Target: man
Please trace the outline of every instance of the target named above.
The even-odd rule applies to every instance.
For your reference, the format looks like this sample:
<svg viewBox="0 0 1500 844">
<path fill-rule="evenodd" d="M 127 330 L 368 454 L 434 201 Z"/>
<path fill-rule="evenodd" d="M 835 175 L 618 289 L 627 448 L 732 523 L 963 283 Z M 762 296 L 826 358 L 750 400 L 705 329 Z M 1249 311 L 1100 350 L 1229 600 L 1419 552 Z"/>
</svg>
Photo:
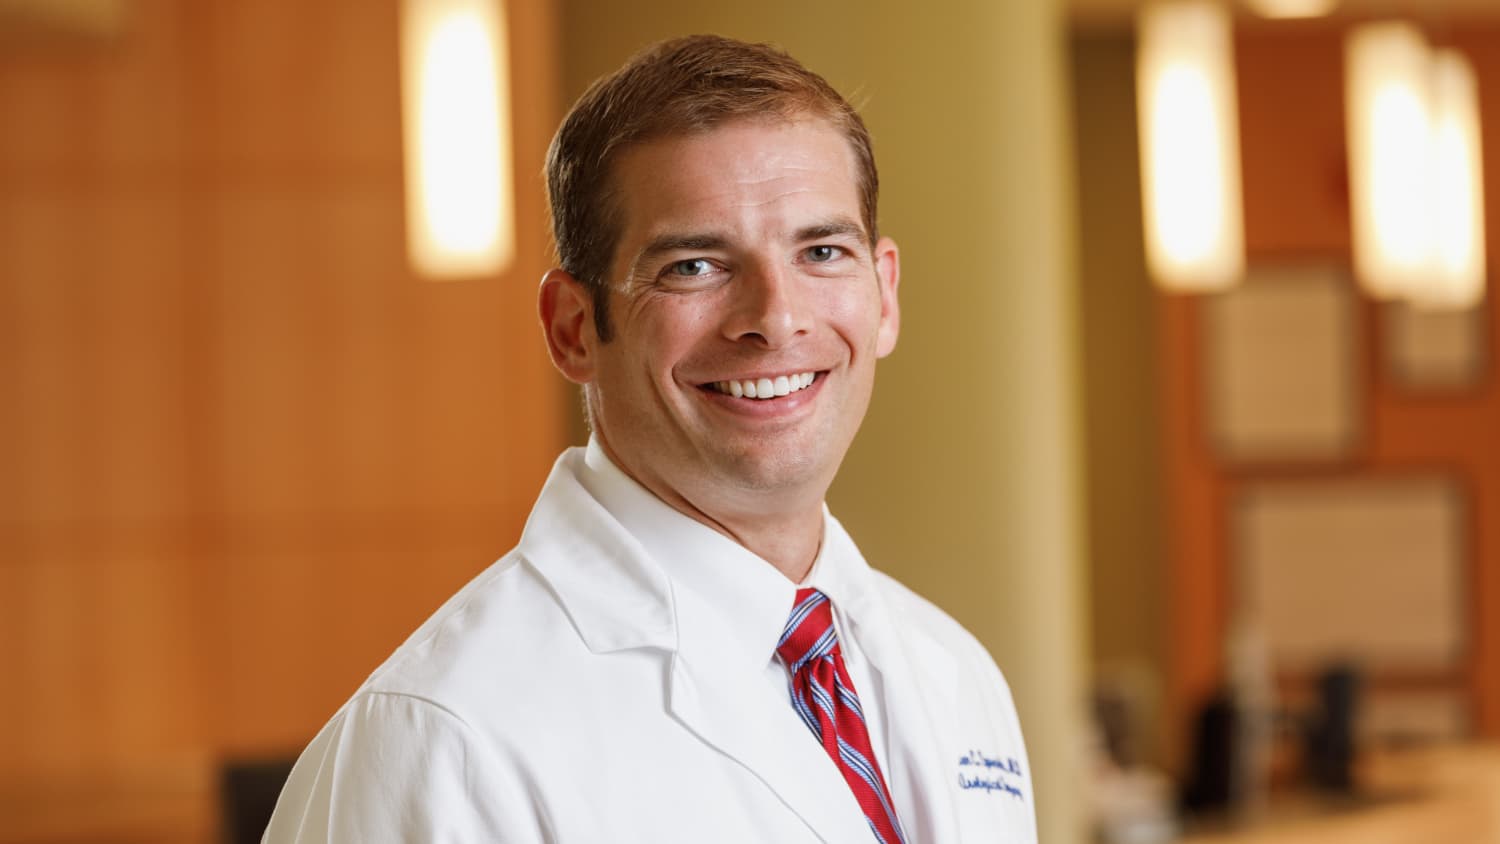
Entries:
<svg viewBox="0 0 1500 844">
<path fill-rule="evenodd" d="M 267 841 L 744 842 L 1035 842 L 1028 764 L 1008 688 L 984 648 L 942 612 L 869 567 L 822 501 L 868 406 L 877 360 L 893 351 L 899 326 L 897 247 L 876 233 L 877 178 L 868 134 L 858 115 L 825 81 L 775 49 L 703 35 L 651 47 L 583 94 L 554 139 L 546 167 L 560 264 L 542 279 L 538 310 L 552 359 L 564 376 L 582 385 L 593 434 L 587 448 L 564 452 L 541 494 L 518 546 L 449 601 L 372 676 L 303 752 L 267 832 Z"/>
</svg>

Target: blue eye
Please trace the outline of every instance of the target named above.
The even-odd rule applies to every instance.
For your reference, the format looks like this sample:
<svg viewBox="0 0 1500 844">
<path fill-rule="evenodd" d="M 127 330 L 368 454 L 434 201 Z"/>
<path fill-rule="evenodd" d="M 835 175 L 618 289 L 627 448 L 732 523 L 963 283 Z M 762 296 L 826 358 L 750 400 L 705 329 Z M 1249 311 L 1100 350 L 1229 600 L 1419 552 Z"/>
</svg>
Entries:
<svg viewBox="0 0 1500 844">
<path fill-rule="evenodd" d="M 671 264 L 667 271 L 675 275 L 691 277 L 705 275 L 712 271 L 712 265 L 706 259 L 687 259 Z"/>
<path fill-rule="evenodd" d="M 818 245 L 809 248 L 806 253 L 808 259 L 813 262 L 820 263 L 831 261 L 843 254 L 843 250 L 839 247 L 830 245 Z"/>
</svg>

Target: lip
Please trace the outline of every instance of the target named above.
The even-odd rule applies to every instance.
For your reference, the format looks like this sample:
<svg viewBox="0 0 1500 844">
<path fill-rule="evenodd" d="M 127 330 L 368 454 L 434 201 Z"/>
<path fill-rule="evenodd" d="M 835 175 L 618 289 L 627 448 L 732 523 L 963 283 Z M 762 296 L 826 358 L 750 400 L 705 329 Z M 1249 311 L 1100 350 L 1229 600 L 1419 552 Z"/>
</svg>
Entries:
<svg viewBox="0 0 1500 844">
<path fill-rule="evenodd" d="M 754 419 L 772 419 L 785 418 L 807 411 L 820 393 L 829 374 L 830 370 L 797 370 L 802 372 L 813 371 L 816 377 L 809 386 L 784 396 L 771 399 L 738 398 L 718 391 L 710 382 L 699 386 L 696 391 L 711 405 L 741 416 Z M 773 373 L 739 376 L 735 378 L 722 380 L 749 380 L 763 378 L 773 378 L 789 373 L 784 370 Z"/>
<path fill-rule="evenodd" d="M 804 367 L 799 369 L 783 369 L 739 374 L 707 379 L 700 386 L 707 385 L 723 381 L 753 381 L 765 378 L 773 381 L 779 376 L 789 376 L 807 372 L 811 372 L 820 377 L 830 371 L 826 369 Z"/>
</svg>

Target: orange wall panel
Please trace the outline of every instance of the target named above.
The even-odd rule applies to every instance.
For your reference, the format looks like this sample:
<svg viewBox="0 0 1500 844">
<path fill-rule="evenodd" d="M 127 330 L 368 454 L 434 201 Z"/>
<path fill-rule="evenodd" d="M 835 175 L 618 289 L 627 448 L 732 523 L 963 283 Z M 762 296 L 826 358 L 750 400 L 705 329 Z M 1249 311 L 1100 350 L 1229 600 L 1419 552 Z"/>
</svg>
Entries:
<svg viewBox="0 0 1500 844">
<path fill-rule="evenodd" d="M 546 359 L 534 313 L 535 284 L 550 261 L 539 167 L 557 119 L 553 4 L 511 4 L 518 260 L 502 276 L 436 284 L 413 278 L 405 263 L 396 1 L 136 0 L 123 31 L 109 38 L 6 45 L 0 56 L 0 323 L 0 579 L 0 654 L 7 668 L 7 694 L 0 695 L 0 789 L 46 777 L 156 767 L 177 758 L 295 751 L 428 612 L 517 540 L 531 502 L 565 437 L 566 394 Z"/>
</svg>

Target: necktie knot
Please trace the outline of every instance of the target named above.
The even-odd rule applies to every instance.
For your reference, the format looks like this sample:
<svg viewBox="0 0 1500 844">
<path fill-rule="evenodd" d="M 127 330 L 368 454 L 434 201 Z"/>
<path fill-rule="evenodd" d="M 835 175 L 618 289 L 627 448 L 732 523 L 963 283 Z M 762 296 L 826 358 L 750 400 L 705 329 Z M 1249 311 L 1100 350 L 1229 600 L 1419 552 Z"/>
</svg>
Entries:
<svg viewBox="0 0 1500 844">
<path fill-rule="evenodd" d="M 792 612 L 777 646 L 777 652 L 794 675 L 806 664 L 829 655 L 837 648 L 837 637 L 833 624 L 831 606 L 826 596 L 818 590 L 808 588 L 797 591 Z"/>
</svg>

